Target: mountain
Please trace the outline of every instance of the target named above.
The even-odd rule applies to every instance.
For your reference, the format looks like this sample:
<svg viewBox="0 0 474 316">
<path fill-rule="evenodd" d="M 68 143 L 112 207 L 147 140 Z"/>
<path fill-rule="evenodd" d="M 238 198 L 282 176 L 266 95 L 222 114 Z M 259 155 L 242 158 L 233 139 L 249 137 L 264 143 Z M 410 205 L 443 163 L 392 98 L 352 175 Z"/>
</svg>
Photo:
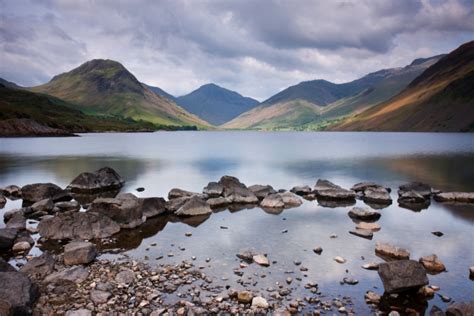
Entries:
<svg viewBox="0 0 474 316">
<path fill-rule="evenodd" d="M 25 89 L 24 87 L 20 86 L 13 82 L 11 82 L 2 78 L 0 78 L 0 84 L 6 87 L 16 89 Z"/>
<path fill-rule="evenodd" d="M 0 83 L 0 136 L 57 136 L 70 135 L 73 133 L 99 131 L 151 131 L 158 128 L 152 124 L 147 122 L 137 122 L 130 119 L 125 119 L 108 116 L 102 116 L 100 117 L 87 115 L 61 100 L 51 96 L 35 93 L 22 89 L 11 88 Z"/>
<path fill-rule="evenodd" d="M 158 87 L 152 86 L 150 86 L 146 84 L 143 83 L 141 84 L 145 86 L 156 94 L 160 96 L 164 97 L 170 100 L 171 100 L 176 103 L 176 97 L 168 93 L 162 89 Z"/>
<path fill-rule="evenodd" d="M 32 91 L 43 93 L 54 96 L 75 105 L 76 108 L 88 114 L 95 115 L 112 115 L 146 121 L 156 124 L 176 126 L 185 125 L 189 126 L 208 127 L 208 123 L 189 113 L 177 105 L 173 101 L 158 95 L 141 83 L 122 65 L 116 61 L 99 59 L 95 59 L 87 62 L 72 70 L 54 77 L 51 81 L 43 85 L 31 88 Z"/>
<path fill-rule="evenodd" d="M 220 125 L 232 119 L 256 106 L 259 102 L 258 101 L 248 97 L 244 97 L 238 93 L 221 87 L 214 84 L 207 84 L 200 87 L 196 90 L 186 95 L 177 98 L 177 103 L 185 109 L 210 123 L 214 125 Z"/>
<path fill-rule="evenodd" d="M 474 40 L 462 45 L 451 53 L 443 57 L 436 63 L 427 69 L 410 83 L 404 90 L 389 100 L 348 118 L 329 127 L 333 130 L 359 130 L 392 131 L 474 131 Z"/>
<path fill-rule="evenodd" d="M 349 114 L 357 113 L 388 99 L 402 90 L 415 78 L 442 56 L 435 56 L 430 58 L 418 59 L 405 67 L 380 70 L 348 83 L 336 84 L 321 80 L 304 82 L 289 88 L 268 99 L 258 107 L 240 116 L 223 126 L 229 128 L 245 128 L 275 130 L 316 130 L 324 127 L 331 122 Z"/>
</svg>

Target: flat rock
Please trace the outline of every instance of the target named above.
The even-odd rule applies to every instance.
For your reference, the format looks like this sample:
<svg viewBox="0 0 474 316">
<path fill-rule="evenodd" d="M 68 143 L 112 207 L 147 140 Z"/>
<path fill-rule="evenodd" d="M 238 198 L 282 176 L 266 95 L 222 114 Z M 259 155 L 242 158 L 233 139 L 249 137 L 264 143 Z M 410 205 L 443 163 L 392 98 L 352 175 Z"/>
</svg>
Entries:
<svg viewBox="0 0 474 316">
<path fill-rule="evenodd" d="M 249 189 L 236 186 L 232 188 L 228 189 L 226 188 L 224 191 L 224 196 L 228 198 L 233 202 L 231 203 L 244 204 L 256 204 L 260 201 L 259 200 L 255 194 L 251 191 Z"/>
<path fill-rule="evenodd" d="M 87 279 L 89 272 L 87 269 L 81 266 L 75 266 L 56 272 L 52 273 L 45 277 L 44 282 L 47 283 L 57 283 L 63 281 L 69 281 L 75 283 L 80 283 Z"/>
<path fill-rule="evenodd" d="M 188 201 L 192 198 L 189 196 L 185 196 L 185 197 L 173 199 L 166 202 L 166 205 L 165 205 L 167 212 L 174 213 L 180 208 Z"/>
<path fill-rule="evenodd" d="M 349 217 L 361 220 L 374 221 L 378 220 L 381 216 L 380 212 L 370 210 L 365 208 L 357 207 L 353 207 L 348 213 Z"/>
<path fill-rule="evenodd" d="M 362 198 L 364 202 L 369 203 L 386 204 L 390 204 L 392 203 L 392 199 L 389 192 L 385 189 L 385 188 L 382 187 L 378 188 L 369 188 L 364 191 L 363 196 Z"/>
<path fill-rule="evenodd" d="M 142 209 L 142 213 L 147 219 L 150 218 L 163 214 L 167 212 L 166 206 L 166 202 L 163 198 L 159 197 L 149 197 L 147 198 L 140 198 L 138 199 Z"/>
<path fill-rule="evenodd" d="M 27 229 L 26 228 L 26 219 L 21 212 L 16 212 L 18 213 L 13 214 L 7 222 L 6 224 L 6 228 L 21 230 Z"/>
<path fill-rule="evenodd" d="M 344 257 L 337 256 L 334 258 L 334 262 L 335 261 L 338 263 L 342 264 L 346 262 L 346 259 L 342 258 Z"/>
<path fill-rule="evenodd" d="M 110 292 L 98 290 L 92 290 L 90 293 L 90 297 L 93 302 L 97 304 L 101 304 L 106 303 L 111 296 L 112 295 Z"/>
<path fill-rule="evenodd" d="M 368 239 L 372 239 L 373 237 L 373 233 L 371 230 L 355 228 L 357 229 L 349 231 L 349 233 L 354 235 L 360 237 Z"/>
<path fill-rule="evenodd" d="M 121 228 L 134 228 L 140 225 L 144 222 L 143 214 L 140 202 L 137 197 L 130 193 L 125 194 L 120 194 L 113 198 L 98 198 L 94 200 L 88 208 L 86 212 L 92 212 L 102 214 L 110 218 L 120 225 Z"/>
<path fill-rule="evenodd" d="M 188 191 L 177 188 L 172 188 L 168 194 L 168 199 L 170 200 L 178 198 L 187 197 L 191 197 L 199 194 L 200 193 Z"/>
<path fill-rule="evenodd" d="M 23 186 L 21 189 L 23 201 L 31 204 L 46 199 L 50 199 L 54 202 L 63 201 L 68 201 L 72 198 L 67 191 L 52 183 L 36 183 Z"/>
<path fill-rule="evenodd" d="M 259 255 L 254 255 L 252 258 L 254 262 L 262 266 L 268 267 L 269 265 L 270 267 L 270 263 L 267 257 L 261 254 L 257 254 Z"/>
<path fill-rule="evenodd" d="M 176 211 L 175 214 L 179 216 L 190 216 L 207 215 L 212 213 L 212 210 L 209 205 L 205 201 L 198 197 L 197 196 L 193 196 Z"/>
<path fill-rule="evenodd" d="M 419 262 L 411 260 L 398 260 L 379 264 L 378 273 L 384 286 L 385 292 L 390 294 L 407 291 L 407 290 L 418 289 L 428 284 L 428 280 L 425 269 L 423 267 Z"/>
<path fill-rule="evenodd" d="M 39 233 L 43 238 L 55 240 L 63 240 L 61 239 L 72 240 L 76 239 L 85 240 L 107 238 L 119 232 L 120 228 L 119 224 L 114 221 L 109 217 L 103 214 L 87 211 L 89 212 L 61 213 L 55 216 L 41 220 L 38 226 Z"/>
<path fill-rule="evenodd" d="M 32 315 L 32 307 L 34 303 L 39 296 L 38 286 L 28 278 L 25 274 L 18 272 L 0 272 L 0 295 L 0 301 L 3 301 L 7 303 L 2 308 L 2 315 Z"/>
<path fill-rule="evenodd" d="M 87 264 L 93 261 L 97 255 L 97 252 L 95 244 L 89 242 L 81 241 L 74 241 L 67 244 L 64 248 L 64 252 L 63 256 L 65 265 L 70 265 Z"/>
<path fill-rule="evenodd" d="M 55 260 L 53 256 L 48 252 L 44 252 L 43 254 L 38 257 L 35 257 L 28 261 L 25 265 L 21 267 L 20 271 L 29 275 L 30 276 L 42 278 L 52 273 L 54 269 Z"/>
<path fill-rule="evenodd" d="M 232 203 L 232 201 L 228 198 L 221 197 L 217 197 L 215 198 L 211 198 L 206 201 L 208 205 L 212 208 L 219 208 L 224 207 Z"/>
<path fill-rule="evenodd" d="M 285 208 L 288 208 L 297 207 L 301 205 L 302 205 L 303 201 L 295 194 L 291 192 L 285 192 L 281 193 L 278 193 L 282 199 L 284 203 Z"/>
<path fill-rule="evenodd" d="M 256 195 L 259 200 L 263 200 L 268 195 L 276 193 L 276 192 L 272 186 L 268 185 L 253 185 L 247 188 Z"/>
<path fill-rule="evenodd" d="M 434 195 L 434 200 L 438 201 L 439 202 L 448 202 L 469 203 L 474 203 L 474 192 L 443 192 L 438 194 Z"/>
<path fill-rule="evenodd" d="M 432 255 L 426 256 L 420 258 L 419 261 L 429 273 L 435 274 L 440 273 L 446 271 L 446 268 L 444 264 L 438 259 L 437 255 L 433 254 Z"/>
<path fill-rule="evenodd" d="M 96 193 L 100 192 L 107 191 L 117 190 L 121 188 L 125 182 L 119 174 L 113 169 L 108 167 L 104 167 L 94 172 L 84 172 L 80 174 L 68 185 L 67 189 L 75 193 Z"/>
<path fill-rule="evenodd" d="M 58 202 L 54 204 L 54 208 L 56 208 L 61 212 L 75 212 L 80 210 L 81 206 L 78 201 L 70 201 L 66 202 Z"/>
<path fill-rule="evenodd" d="M 259 308 L 266 309 L 270 306 L 269 305 L 265 298 L 264 298 L 260 296 L 256 296 L 258 297 L 253 297 L 252 302 L 252 306 L 255 307 Z"/>
<path fill-rule="evenodd" d="M 65 313 L 65 316 L 92 316 L 92 312 L 89 310 L 84 308 L 80 308 L 82 309 L 70 310 Z"/>
<path fill-rule="evenodd" d="M 52 199 L 48 198 L 47 198 L 34 203 L 31 206 L 32 213 L 44 213 L 48 214 L 52 212 L 55 205 Z"/>
<path fill-rule="evenodd" d="M 285 204 L 282 197 L 277 193 L 273 194 L 271 194 L 267 196 L 260 202 L 260 206 L 264 208 L 284 208 Z"/>
<path fill-rule="evenodd" d="M 409 259 L 410 255 L 408 251 L 404 249 L 387 243 L 383 243 L 377 242 L 375 248 L 375 253 L 380 256 L 384 259 L 400 260 Z"/>
<path fill-rule="evenodd" d="M 203 188 L 203 194 L 205 194 L 212 198 L 214 198 L 219 197 L 223 195 L 224 187 L 222 184 L 215 182 L 209 182 L 207 186 Z"/>
<path fill-rule="evenodd" d="M 134 282 L 135 276 L 133 271 L 129 269 L 124 269 L 117 274 L 115 278 L 115 281 L 120 284 L 130 284 Z"/>
<path fill-rule="evenodd" d="M 372 262 L 371 263 L 367 263 L 362 265 L 361 267 L 364 269 L 369 270 L 378 270 L 379 264 L 380 263 L 376 263 Z"/>
<path fill-rule="evenodd" d="M 382 228 L 381 227 L 379 224 L 371 222 L 364 222 L 362 221 L 358 223 L 357 222 L 356 229 L 363 230 L 374 231 L 378 231 Z"/>
<path fill-rule="evenodd" d="M 424 197 L 425 199 L 430 197 L 432 193 L 432 188 L 428 185 L 424 183 L 418 182 L 411 182 L 400 186 L 398 192 L 398 193 L 400 197 L 403 193 L 410 192 L 414 192 Z"/>
<path fill-rule="evenodd" d="M 350 190 L 343 189 L 343 188 L 327 180 L 319 179 L 315 185 L 314 190 L 318 198 L 318 199 L 337 200 L 351 200 L 355 199 L 356 195 L 354 191 Z"/>
</svg>

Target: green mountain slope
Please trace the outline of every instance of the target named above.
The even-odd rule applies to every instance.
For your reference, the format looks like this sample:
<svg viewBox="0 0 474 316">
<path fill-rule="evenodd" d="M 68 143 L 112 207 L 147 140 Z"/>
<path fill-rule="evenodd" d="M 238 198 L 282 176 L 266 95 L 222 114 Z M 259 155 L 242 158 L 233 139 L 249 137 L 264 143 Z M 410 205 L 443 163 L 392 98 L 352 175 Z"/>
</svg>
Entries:
<svg viewBox="0 0 474 316">
<path fill-rule="evenodd" d="M 95 59 L 87 62 L 69 72 L 56 76 L 49 82 L 30 89 L 35 92 L 40 92 L 54 96 L 73 104 L 79 109 L 90 115 L 112 115 L 147 121 L 157 124 L 168 125 L 195 125 L 201 127 L 208 127 L 208 123 L 187 112 L 172 101 L 157 94 L 141 83 L 120 63 L 110 60 Z"/>
<path fill-rule="evenodd" d="M 331 130 L 365 130 L 388 131 L 474 131 L 474 40 L 462 45 L 430 67 L 414 80 L 401 92 L 389 100 L 331 126 Z"/>
<path fill-rule="evenodd" d="M 257 100 L 247 97 L 245 97 L 236 92 L 223 88 L 214 84 L 207 84 L 200 87 L 196 90 L 186 95 L 177 98 L 176 100 L 178 104 L 188 111 L 215 125 L 220 125 L 255 107 L 259 103 Z"/>
</svg>

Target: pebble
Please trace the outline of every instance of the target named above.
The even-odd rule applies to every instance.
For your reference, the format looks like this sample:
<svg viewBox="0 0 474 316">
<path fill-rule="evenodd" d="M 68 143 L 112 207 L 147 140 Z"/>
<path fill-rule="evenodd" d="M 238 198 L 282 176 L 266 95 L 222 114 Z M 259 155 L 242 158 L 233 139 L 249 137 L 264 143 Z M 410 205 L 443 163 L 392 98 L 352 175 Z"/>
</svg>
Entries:
<svg viewBox="0 0 474 316">
<path fill-rule="evenodd" d="M 336 256 L 334 259 L 334 261 L 338 262 L 336 263 L 344 264 L 346 261 L 347 260 L 339 256 Z"/>
</svg>

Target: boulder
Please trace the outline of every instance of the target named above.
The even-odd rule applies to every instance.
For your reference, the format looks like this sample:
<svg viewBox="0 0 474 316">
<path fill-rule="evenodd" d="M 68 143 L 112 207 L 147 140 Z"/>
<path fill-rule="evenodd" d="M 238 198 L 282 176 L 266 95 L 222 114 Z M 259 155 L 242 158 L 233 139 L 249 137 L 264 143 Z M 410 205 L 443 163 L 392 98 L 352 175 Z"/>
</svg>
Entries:
<svg viewBox="0 0 474 316">
<path fill-rule="evenodd" d="M 12 251 L 15 252 L 27 252 L 31 249 L 32 245 L 29 242 L 25 241 L 15 241 L 14 246 L 13 244 Z"/>
<path fill-rule="evenodd" d="M 63 256 L 65 265 L 70 265 L 87 264 L 93 261 L 97 255 L 97 252 L 95 244 L 89 242 L 81 241 L 74 241 L 67 244 L 64 248 L 64 252 Z"/>
<path fill-rule="evenodd" d="M 239 179 L 235 177 L 231 176 L 222 176 L 218 183 L 222 185 L 224 187 L 224 191 L 227 190 L 235 188 L 246 188 L 245 184 L 241 183 Z"/>
<path fill-rule="evenodd" d="M 121 188 L 125 182 L 119 174 L 113 169 L 108 167 L 104 167 L 94 172 L 84 172 L 80 174 L 68 185 L 67 189 L 75 193 L 97 193 L 99 192 L 116 190 Z"/>
<path fill-rule="evenodd" d="M 44 283 L 57 283 L 65 281 L 69 281 L 75 283 L 80 283 L 87 279 L 89 275 L 89 271 L 82 266 L 75 266 L 56 272 L 52 273 L 45 277 Z"/>
<path fill-rule="evenodd" d="M 427 199 L 422 195 L 414 191 L 405 191 L 407 192 L 403 192 L 399 195 L 398 202 L 411 203 L 424 203 Z"/>
<path fill-rule="evenodd" d="M 289 191 L 291 192 L 298 195 L 303 196 L 307 195 L 312 193 L 312 189 L 307 185 L 303 185 L 305 186 L 295 186 Z"/>
<path fill-rule="evenodd" d="M 43 278 L 47 275 L 51 274 L 54 269 L 55 260 L 53 256 L 48 252 L 44 252 L 41 256 L 35 257 L 28 261 L 25 265 L 21 267 L 20 271 L 29 275 L 29 276 Z"/>
<path fill-rule="evenodd" d="M 315 185 L 314 190 L 318 199 L 337 200 L 354 200 L 356 195 L 354 191 L 350 190 L 343 189 L 343 188 L 327 180 L 319 179 Z"/>
<path fill-rule="evenodd" d="M 432 192 L 432 188 L 428 185 L 420 182 L 412 182 L 400 186 L 398 192 L 399 196 L 400 196 L 407 192 L 414 192 L 420 195 L 426 199 L 427 199 L 431 196 Z"/>
<path fill-rule="evenodd" d="M 191 216 L 204 215 L 211 214 L 212 210 L 208 204 L 203 200 L 197 196 L 193 196 L 176 211 L 175 214 L 179 216 Z"/>
<path fill-rule="evenodd" d="M 277 194 L 271 194 L 267 196 L 260 202 L 260 206 L 263 208 L 284 208 L 285 206 L 283 199 L 279 193 L 275 193 Z"/>
<path fill-rule="evenodd" d="M 49 199 L 53 200 L 53 202 L 64 201 L 68 201 L 72 199 L 70 195 L 67 191 L 62 189 L 58 186 L 52 183 L 36 183 L 23 186 L 21 189 L 22 194 L 23 202 L 27 204 L 32 204 L 42 200 Z"/>
<path fill-rule="evenodd" d="M 25 274 L 18 272 L 0 272 L 0 284 L 4 285 L 0 287 L 0 300 L 5 302 L 8 304 L 3 304 L 3 308 L 2 315 L 32 315 L 32 307 L 34 303 L 39 296 L 38 286 L 28 278 Z M 8 306 L 6 312 L 4 306 Z"/>
<path fill-rule="evenodd" d="M 173 188 L 168 194 L 168 199 L 170 200 L 178 198 L 187 197 L 191 197 L 195 195 L 197 195 L 200 193 L 192 192 L 188 191 L 177 188 Z"/>
<path fill-rule="evenodd" d="M 11 249 L 13 245 L 18 233 L 18 229 L 8 228 L 0 228 L 0 249 L 5 250 Z"/>
<path fill-rule="evenodd" d="M 150 218 L 166 213 L 166 202 L 163 198 L 159 197 L 151 197 L 147 198 L 139 198 L 140 203 L 141 201 L 141 206 L 143 215 L 147 218 Z"/>
<path fill-rule="evenodd" d="M 296 207 L 300 206 L 303 202 L 302 201 L 297 195 L 291 192 L 284 192 L 282 193 L 278 193 L 278 194 L 282 199 L 284 203 L 285 208 L 289 208 Z"/>
<path fill-rule="evenodd" d="M 383 187 L 379 187 L 377 188 L 369 188 L 364 191 L 363 192 L 362 200 L 367 203 L 386 204 L 388 204 L 387 205 L 392 203 L 392 199 L 389 192 Z"/>
<path fill-rule="evenodd" d="M 18 186 L 14 185 L 10 185 L 2 188 L 0 188 L 0 193 L 7 197 L 14 199 L 17 198 L 21 198 L 21 188 Z"/>
<path fill-rule="evenodd" d="M 59 202 L 54 204 L 54 208 L 58 210 L 60 212 L 75 212 L 80 210 L 81 206 L 78 201 L 71 201 L 67 202 Z"/>
<path fill-rule="evenodd" d="M 373 182 L 361 182 L 352 186 L 351 189 L 352 190 L 356 192 L 363 192 L 368 189 L 377 189 L 382 188 L 389 192 L 392 190 L 389 188 L 387 188 Z"/>
<path fill-rule="evenodd" d="M 35 216 L 32 214 L 35 214 L 40 216 L 51 213 L 52 212 L 55 205 L 53 201 L 54 200 L 47 198 L 49 199 L 44 199 L 37 202 L 31 205 L 31 216 Z"/>
<path fill-rule="evenodd" d="M 27 229 L 26 228 L 26 219 L 21 212 L 17 212 L 13 215 L 12 215 L 6 223 L 6 228 L 21 230 Z"/>
<path fill-rule="evenodd" d="M 203 189 L 203 194 L 205 194 L 212 198 L 214 198 L 222 196 L 224 188 L 225 187 L 221 184 L 216 182 L 209 182 L 207 186 L 204 188 Z"/>
<path fill-rule="evenodd" d="M 419 262 L 411 260 L 399 260 L 395 261 L 389 262 L 379 264 L 378 273 L 382 281 L 386 293 L 390 294 L 402 292 L 409 290 L 416 290 L 428 284 L 428 280 L 425 269 L 423 267 Z"/>
<path fill-rule="evenodd" d="M 227 190 L 227 187 L 224 191 L 224 197 L 230 198 L 229 199 L 233 202 L 231 203 L 244 204 L 256 204 L 260 201 L 259 200 L 255 194 L 253 192 L 246 188 L 236 186 Z"/>
<path fill-rule="evenodd" d="M 438 201 L 439 202 L 448 202 L 469 203 L 474 203 L 474 192 L 443 192 L 438 194 L 434 195 L 434 200 Z"/>
<path fill-rule="evenodd" d="M 71 213 L 60 213 L 55 216 L 41 220 L 38 226 L 39 233 L 44 239 L 60 240 L 64 239 L 69 240 L 77 239 L 84 240 L 107 238 L 119 232 L 120 228 L 119 224 L 114 221 L 109 217 L 101 213 L 89 212 L 75 212 Z"/>
<path fill-rule="evenodd" d="M 267 257 L 261 254 L 257 254 L 252 257 L 253 261 L 254 262 L 262 266 L 268 267 L 269 265 L 270 267 L 270 263 Z"/>
<path fill-rule="evenodd" d="M 427 271 L 428 273 L 435 274 L 440 273 L 446 271 L 446 268 L 444 264 L 438 259 L 437 255 L 433 254 L 432 255 L 426 256 L 420 258 L 419 261 L 424 267 Z"/>
<path fill-rule="evenodd" d="M 188 201 L 192 198 L 189 196 L 185 196 L 187 197 L 178 198 L 167 201 L 165 206 L 167 211 L 171 213 L 174 213 L 180 208 Z"/>
<path fill-rule="evenodd" d="M 377 242 L 376 245 L 375 250 L 375 254 L 380 256 L 382 259 L 393 260 L 400 260 L 409 259 L 410 255 L 410 253 L 406 250 L 402 248 L 397 247 L 387 243 L 383 243 Z"/>
<path fill-rule="evenodd" d="M 134 228 L 140 225 L 144 222 L 142 210 L 139 199 L 131 193 L 121 194 L 114 198 L 98 198 L 91 203 L 86 212 L 93 212 L 106 215 L 119 224 L 121 228 Z"/>
<path fill-rule="evenodd" d="M 353 207 L 348 213 L 349 217 L 353 218 L 354 219 L 366 221 L 374 221 L 378 220 L 381 216 L 380 212 L 375 211 L 371 211 L 371 210 L 359 207 Z"/>
<path fill-rule="evenodd" d="M 5 197 L 2 195 L 0 195 L 0 209 L 1 209 L 5 206 L 7 201 Z"/>
<path fill-rule="evenodd" d="M 460 302 L 454 303 L 449 305 L 446 311 L 446 316 L 470 316 L 474 315 L 474 301 L 469 301 L 471 302 Z"/>
<path fill-rule="evenodd" d="M 228 198 L 221 197 L 217 197 L 215 198 L 211 198 L 206 201 L 208 205 L 212 208 L 219 208 L 224 207 L 232 203 L 232 201 Z"/>
<path fill-rule="evenodd" d="M 268 185 L 253 185 L 247 188 L 254 193 L 257 197 L 259 200 L 263 200 L 268 195 L 276 193 L 276 192 L 272 186 Z"/>
<path fill-rule="evenodd" d="M 17 270 L 11 265 L 3 259 L 0 256 L 0 272 L 16 272 Z"/>
<path fill-rule="evenodd" d="M 15 214 L 19 213 L 24 216 L 26 216 L 27 212 L 26 210 L 30 208 L 21 208 L 19 209 L 14 209 L 4 212 L 4 221 L 5 223 L 9 221 Z"/>
<path fill-rule="evenodd" d="M 368 239 L 372 239 L 373 237 L 373 233 L 371 230 L 355 228 L 357 229 L 349 231 L 349 233 L 354 235 L 360 237 Z"/>
</svg>

